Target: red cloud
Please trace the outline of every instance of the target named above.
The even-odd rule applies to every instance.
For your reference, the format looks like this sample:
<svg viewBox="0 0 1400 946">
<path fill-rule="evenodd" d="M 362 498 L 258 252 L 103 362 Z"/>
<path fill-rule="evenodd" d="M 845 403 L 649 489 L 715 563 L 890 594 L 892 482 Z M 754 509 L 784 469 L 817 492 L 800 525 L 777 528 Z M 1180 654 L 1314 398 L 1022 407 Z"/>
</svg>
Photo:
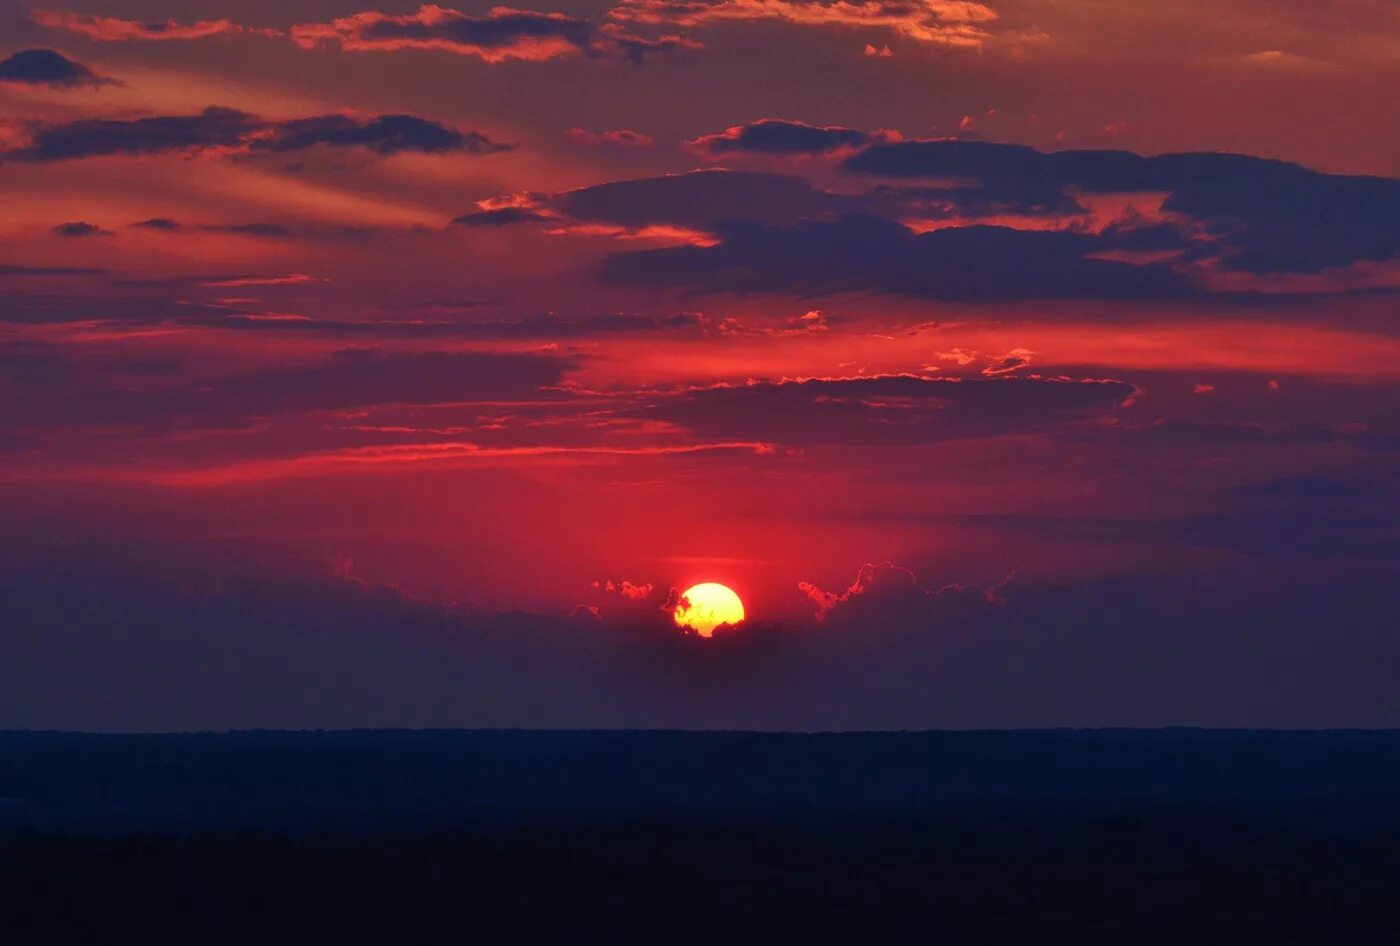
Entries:
<svg viewBox="0 0 1400 946">
<path fill-rule="evenodd" d="M 635 584 L 629 581 L 614 582 L 610 580 L 593 582 L 593 587 L 607 592 L 618 593 L 630 600 L 641 601 L 650 598 L 655 588 L 654 583 Z"/>
<path fill-rule="evenodd" d="M 31 19 L 41 25 L 84 35 L 97 40 L 109 42 L 194 40 L 220 35 L 246 33 L 268 36 L 282 36 L 282 32 L 275 29 L 252 28 L 239 25 L 228 19 L 206 20 L 189 23 L 181 23 L 172 19 L 161 22 L 144 22 L 94 15 L 36 9 L 31 12 Z"/>
</svg>

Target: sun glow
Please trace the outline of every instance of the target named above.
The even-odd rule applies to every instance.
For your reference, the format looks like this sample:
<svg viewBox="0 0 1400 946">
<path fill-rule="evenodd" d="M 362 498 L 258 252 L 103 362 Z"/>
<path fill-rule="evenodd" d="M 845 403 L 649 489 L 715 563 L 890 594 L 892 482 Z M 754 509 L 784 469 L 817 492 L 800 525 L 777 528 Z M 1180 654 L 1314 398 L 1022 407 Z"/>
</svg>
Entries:
<svg viewBox="0 0 1400 946">
<path fill-rule="evenodd" d="M 692 586 L 683 593 L 673 615 L 676 625 L 694 630 L 701 637 L 710 637 L 720 625 L 735 625 L 745 620 L 745 611 L 741 600 L 735 592 L 726 586 L 718 583 L 702 583 Z"/>
</svg>

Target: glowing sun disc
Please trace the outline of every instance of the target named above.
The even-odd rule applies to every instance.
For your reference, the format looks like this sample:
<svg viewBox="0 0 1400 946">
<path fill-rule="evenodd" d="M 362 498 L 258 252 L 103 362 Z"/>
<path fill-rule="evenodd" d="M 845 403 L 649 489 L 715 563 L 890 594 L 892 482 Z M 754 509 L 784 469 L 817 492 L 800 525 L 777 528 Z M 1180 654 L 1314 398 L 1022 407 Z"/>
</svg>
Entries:
<svg viewBox="0 0 1400 946">
<path fill-rule="evenodd" d="M 718 626 L 725 624 L 734 625 L 744 621 L 745 611 L 741 600 L 735 592 L 726 586 L 718 583 L 702 583 L 693 586 L 685 591 L 672 616 L 679 627 L 687 627 L 703 637 L 710 637 Z"/>
</svg>

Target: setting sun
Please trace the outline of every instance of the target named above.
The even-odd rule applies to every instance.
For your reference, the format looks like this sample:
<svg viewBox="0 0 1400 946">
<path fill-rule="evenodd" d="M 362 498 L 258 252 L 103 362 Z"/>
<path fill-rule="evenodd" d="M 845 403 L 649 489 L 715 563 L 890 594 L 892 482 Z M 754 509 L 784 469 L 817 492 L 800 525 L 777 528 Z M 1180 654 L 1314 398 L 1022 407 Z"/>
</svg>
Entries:
<svg viewBox="0 0 1400 946">
<path fill-rule="evenodd" d="M 677 625 L 693 630 L 702 637 L 710 637 L 719 625 L 735 625 L 746 619 L 742 601 L 736 593 L 725 585 L 714 583 L 703 583 L 693 586 L 684 592 L 674 611 L 674 619 Z"/>
</svg>

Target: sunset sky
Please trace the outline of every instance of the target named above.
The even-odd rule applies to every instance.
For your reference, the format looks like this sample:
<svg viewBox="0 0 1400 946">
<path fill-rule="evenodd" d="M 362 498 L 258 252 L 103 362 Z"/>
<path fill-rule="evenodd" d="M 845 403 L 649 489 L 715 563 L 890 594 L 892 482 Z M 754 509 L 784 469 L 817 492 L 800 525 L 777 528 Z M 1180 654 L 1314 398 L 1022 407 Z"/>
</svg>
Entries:
<svg viewBox="0 0 1400 946">
<path fill-rule="evenodd" d="M 1391 0 L 874 0 L 597 0 L 520 9 L 350 0 L 83 0 L 51 7 L 0 1 L 0 728 L 163 729 L 251 726 L 708 726 L 773 729 L 1103 725 L 1398 726 L 1400 712 L 1400 6 Z M 682 632 L 670 617 L 680 591 L 718 581 L 742 597 L 747 620 L 708 639 Z"/>
</svg>

